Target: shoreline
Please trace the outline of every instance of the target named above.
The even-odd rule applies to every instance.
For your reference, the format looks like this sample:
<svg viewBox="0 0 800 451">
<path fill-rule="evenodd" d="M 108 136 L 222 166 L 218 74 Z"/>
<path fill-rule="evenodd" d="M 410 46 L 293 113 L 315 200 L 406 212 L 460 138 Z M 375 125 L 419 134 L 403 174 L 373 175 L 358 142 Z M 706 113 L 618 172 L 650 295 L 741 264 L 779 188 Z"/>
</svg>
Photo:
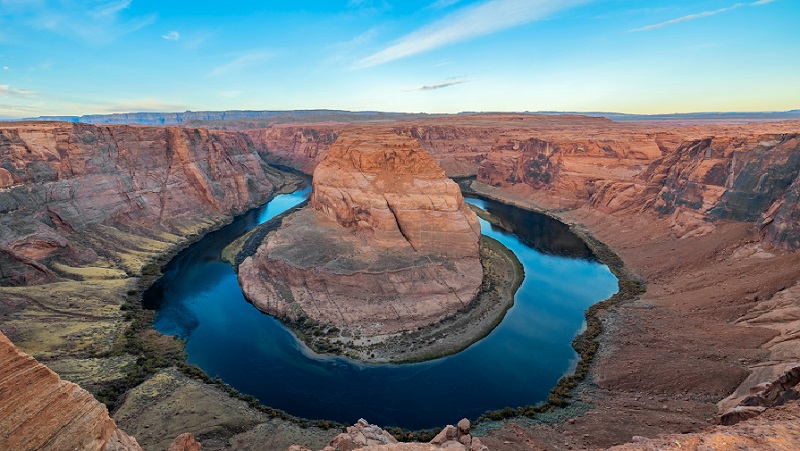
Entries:
<svg viewBox="0 0 800 451">
<path fill-rule="evenodd" d="M 573 339 L 572 345 L 580 358 L 572 374 L 564 375 L 551 390 L 547 400 L 535 406 L 511 407 L 486 412 L 472 424 L 477 425 L 488 423 L 523 417 L 536 420 L 544 414 L 558 418 L 564 416 L 552 413 L 553 409 L 568 409 L 574 401 L 573 393 L 581 384 L 585 384 L 600 345 L 599 340 L 604 331 L 601 319 L 602 314 L 625 302 L 633 301 L 646 292 L 646 285 L 640 278 L 632 274 L 623 261 L 610 247 L 595 237 L 583 227 L 567 222 L 547 209 L 535 208 L 515 202 L 509 199 L 495 196 L 485 190 L 479 191 L 474 185 L 475 177 L 468 177 L 457 180 L 464 193 L 475 197 L 493 201 L 550 217 L 568 226 L 571 231 L 587 244 L 599 262 L 606 265 L 618 280 L 618 291 L 610 297 L 588 307 L 585 312 L 586 328 Z M 485 214 L 481 217 L 491 222 L 491 215 Z M 566 421 L 566 417 L 556 421 Z"/>
</svg>

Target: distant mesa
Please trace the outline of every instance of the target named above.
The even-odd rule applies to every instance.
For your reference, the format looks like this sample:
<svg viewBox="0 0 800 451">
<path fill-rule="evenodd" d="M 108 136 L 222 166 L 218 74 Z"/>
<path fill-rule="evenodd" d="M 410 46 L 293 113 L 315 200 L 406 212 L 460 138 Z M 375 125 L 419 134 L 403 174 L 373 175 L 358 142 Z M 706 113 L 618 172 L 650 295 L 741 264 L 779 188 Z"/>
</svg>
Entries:
<svg viewBox="0 0 800 451">
<path fill-rule="evenodd" d="M 331 148 L 327 158 L 314 170 L 311 206 L 284 219 L 282 226 L 266 238 L 254 255 L 245 259 L 239 267 L 239 279 L 245 294 L 260 310 L 292 322 L 304 322 L 348 329 L 355 336 L 372 336 L 409 331 L 438 322 L 468 305 L 476 295 L 482 282 L 483 272 L 479 257 L 480 226 L 476 216 L 465 203 L 459 188 L 420 146 L 417 140 L 387 132 L 355 132 L 344 133 Z"/>
</svg>

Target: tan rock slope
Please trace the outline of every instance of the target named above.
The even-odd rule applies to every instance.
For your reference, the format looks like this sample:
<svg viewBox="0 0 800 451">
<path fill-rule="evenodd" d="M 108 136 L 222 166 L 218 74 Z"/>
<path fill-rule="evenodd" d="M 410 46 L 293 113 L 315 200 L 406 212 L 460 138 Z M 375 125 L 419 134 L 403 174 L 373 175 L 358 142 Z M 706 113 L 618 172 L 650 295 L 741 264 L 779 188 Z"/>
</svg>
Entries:
<svg viewBox="0 0 800 451">
<path fill-rule="evenodd" d="M 324 162 L 315 169 L 311 206 L 285 219 L 281 228 L 268 236 L 255 254 L 239 266 L 239 280 L 247 297 L 262 311 L 293 321 L 305 321 L 349 329 L 361 336 L 381 335 L 416 329 L 439 321 L 470 304 L 482 283 L 482 269 L 478 254 L 479 226 L 477 218 L 464 202 L 459 189 L 419 146 L 416 140 L 391 134 L 348 134 L 340 137 Z"/>
<path fill-rule="evenodd" d="M 4 334 L 0 333 L 0 449 L 20 451 L 31 450 L 74 450 L 142 451 L 136 440 L 119 429 L 109 415 L 105 406 L 99 403 L 86 391 L 72 383 L 61 380 L 58 375 L 15 347 Z"/>
</svg>

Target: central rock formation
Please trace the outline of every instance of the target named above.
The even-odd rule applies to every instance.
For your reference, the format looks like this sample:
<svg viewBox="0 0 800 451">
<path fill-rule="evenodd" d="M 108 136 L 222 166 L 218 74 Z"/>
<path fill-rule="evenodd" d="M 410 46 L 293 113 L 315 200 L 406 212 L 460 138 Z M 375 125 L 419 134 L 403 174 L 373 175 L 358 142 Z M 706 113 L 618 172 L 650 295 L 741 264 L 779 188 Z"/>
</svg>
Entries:
<svg viewBox="0 0 800 451">
<path fill-rule="evenodd" d="M 330 150 L 328 158 L 315 169 L 311 206 L 286 218 L 280 229 L 269 235 L 256 252 L 239 266 L 239 280 L 247 297 L 262 311 L 291 321 L 344 327 L 361 336 L 383 335 L 410 330 L 436 323 L 468 305 L 477 293 L 482 281 L 482 268 L 479 257 L 480 227 L 476 216 L 466 205 L 458 187 L 420 146 L 415 139 L 390 133 L 372 134 L 353 132 L 340 137 Z"/>
</svg>

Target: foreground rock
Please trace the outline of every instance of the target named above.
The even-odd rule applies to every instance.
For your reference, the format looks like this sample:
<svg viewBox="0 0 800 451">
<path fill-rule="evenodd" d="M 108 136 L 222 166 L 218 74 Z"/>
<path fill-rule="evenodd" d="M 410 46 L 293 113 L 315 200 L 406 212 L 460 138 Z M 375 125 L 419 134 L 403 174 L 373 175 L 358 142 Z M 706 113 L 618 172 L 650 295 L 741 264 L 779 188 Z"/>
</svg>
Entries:
<svg viewBox="0 0 800 451">
<path fill-rule="evenodd" d="M 460 451 L 488 451 L 488 448 L 481 443 L 480 439 L 470 435 L 470 421 L 466 419 L 459 421 L 457 426 L 448 425 L 432 440 L 428 444 L 416 443 L 400 443 L 389 433 L 377 426 L 369 423 L 361 418 L 355 425 L 347 428 L 346 432 L 335 437 L 322 451 L 426 451 L 444 449 Z M 287 451 L 310 451 L 309 449 L 301 446 L 293 445 Z"/>
<path fill-rule="evenodd" d="M 352 134 L 341 136 L 323 163 L 315 169 L 311 207 L 287 217 L 280 229 L 269 235 L 253 256 L 245 259 L 239 267 L 239 280 L 247 297 L 262 311 L 295 323 L 309 323 L 343 329 L 354 336 L 366 337 L 410 331 L 438 322 L 468 306 L 478 292 L 483 274 L 478 252 L 480 229 L 476 215 L 467 207 L 457 185 L 447 178 L 432 158 L 420 149 L 416 140 L 391 134 L 369 135 Z"/>
<path fill-rule="evenodd" d="M 86 391 L 74 384 L 62 380 L 52 371 L 15 347 L 4 334 L 0 333 L 0 449 L 21 451 L 30 450 L 65 450 L 70 449 L 91 450 L 142 451 L 136 440 L 120 430 L 109 416 L 106 407 L 98 402 Z"/>
</svg>

